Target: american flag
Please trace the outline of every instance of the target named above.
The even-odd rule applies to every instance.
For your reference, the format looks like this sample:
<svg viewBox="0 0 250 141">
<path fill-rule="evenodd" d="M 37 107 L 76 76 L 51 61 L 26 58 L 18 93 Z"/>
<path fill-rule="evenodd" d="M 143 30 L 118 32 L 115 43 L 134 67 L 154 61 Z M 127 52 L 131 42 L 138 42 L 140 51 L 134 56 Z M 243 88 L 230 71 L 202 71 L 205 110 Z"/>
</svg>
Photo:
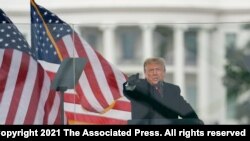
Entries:
<svg viewBox="0 0 250 141">
<path fill-rule="evenodd" d="M 70 57 L 80 57 L 87 58 L 88 62 L 86 65 L 77 85 L 74 90 L 68 90 L 65 94 L 65 109 L 69 122 L 92 124 L 126 124 L 127 120 L 131 118 L 130 107 L 129 101 L 123 96 L 122 89 L 122 85 L 126 80 L 126 76 L 112 65 L 96 51 L 83 39 L 66 23 L 53 13 L 43 7 L 38 5 L 33 0 L 31 1 L 32 45 L 35 50 L 37 58 L 49 74 L 51 79 L 53 79 L 54 75 L 63 59 Z"/>
<path fill-rule="evenodd" d="M 1 112 L 0 120 L 0 124 L 60 124 L 60 96 L 54 91 L 50 91 L 50 81 L 49 77 L 45 71 L 40 64 L 36 61 L 35 56 L 27 42 L 22 35 L 11 21 L 0 8 L 0 114 Z"/>
</svg>

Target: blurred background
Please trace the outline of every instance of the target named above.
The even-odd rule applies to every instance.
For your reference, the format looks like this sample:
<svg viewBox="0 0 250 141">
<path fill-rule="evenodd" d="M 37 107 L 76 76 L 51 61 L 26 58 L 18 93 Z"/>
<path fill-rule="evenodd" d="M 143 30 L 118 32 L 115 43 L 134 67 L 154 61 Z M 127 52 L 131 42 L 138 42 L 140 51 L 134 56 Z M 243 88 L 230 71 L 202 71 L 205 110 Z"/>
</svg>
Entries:
<svg viewBox="0 0 250 141">
<path fill-rule="evenodd" d="M 166 81 L 180 86 L 182 91 L 181 93 L 191 104 L 206 124 L 250 124 L 250 0 L 174 0 L 170 1 L 162 0 L 71 0 L 36 0 L 37 4 L 41 5 L 55 13 L 63 20 L 71 25 L 87 42 L 107 59 L 111 63 L 129 76 L 138 72 L 143 78 L 143 62 L 146 58 L 155 56 L 165 58 L 167 63 L 166 70 Z M 29 0 L 0 0 L 1 7 L 7 14 L 30 42 L 30 6 Z"/>
</svg>

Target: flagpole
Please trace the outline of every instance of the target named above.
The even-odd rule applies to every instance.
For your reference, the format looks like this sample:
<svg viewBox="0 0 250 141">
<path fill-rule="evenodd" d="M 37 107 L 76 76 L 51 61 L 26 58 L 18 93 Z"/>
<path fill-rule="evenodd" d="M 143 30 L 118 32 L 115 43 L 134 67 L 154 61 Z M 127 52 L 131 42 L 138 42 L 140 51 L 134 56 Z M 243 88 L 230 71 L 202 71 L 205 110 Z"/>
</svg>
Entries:
<svg viewBox="0 0 250 141">
<path fill-rule="evenodd" d="M 59 87 L 58 91 L 59 89 L 60 93 L 61 96 L 60 97 L 61 113 L 61 124 L 64 125 L 64 93 L 67 89 L 67 87 Z"/>
<path fill-rule="evenodd" d="M 61 102 L 60 100 L 61 104 L 61 122 L 63 126 L 64 124 L 64 92 L 61 91 L 60 94 L 61 92 Z"/>
</svg>

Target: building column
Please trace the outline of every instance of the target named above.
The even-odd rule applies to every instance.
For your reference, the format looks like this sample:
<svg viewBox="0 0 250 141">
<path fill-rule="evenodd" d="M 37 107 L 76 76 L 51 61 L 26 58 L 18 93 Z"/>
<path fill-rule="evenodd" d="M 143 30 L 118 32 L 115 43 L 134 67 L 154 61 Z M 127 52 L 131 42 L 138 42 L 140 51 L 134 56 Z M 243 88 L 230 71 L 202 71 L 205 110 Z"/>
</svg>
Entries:
<svg viewBox="0 0 250 141">
<path fill-rule="evenodd" d="M 225 56 L 226 52 L 225 43 L 225 33 L 224 29 L 227 28 L 222 25 L 220 25 L 219 27 L 218 25 L 218 30 L 216 32 L 216 41 L 218 48 L 217 48 L 212 51 L 216 52 L 216 56 L 217 56 L 215 67 L 216 65 L 216 70 L 214 71 L 216 76 L 215 83 L 216 87 L 213 89 L 216 89 L 217 95 L 216 94 L 217 101 L 220 101 L 220 103 L 218 103 L 218 110 L 217 108 L 219 122 L 222 124 L 226 124 L 224 123 L 227 122 L 227 97 L 226 88 L 223 84 L 223 79 L 222 79 L 225 75 L 225 71 L 224 67 L 226 63 L 226 59 Z"/>
<path fill-rule="evenodd" d="M 181 90 L 181 94 L 184 98 L 186 96 L 185 89 L 185 81 L 184 60 L 185 56 L 184 51 L 184 31 L 185 27 L 180 25 L 176 25 L 178 26 L 174 26 L 174 68 L 175 66 L 174 75 L 174 83 L 179 86 L 180 86 Z"/>
<path fill-rule="evenodd" d="M 208 97 L 209 98 L 208 94 L 210 93 L 209 90 L 209 69 L 208 65 L 209 47 L 209 28 L 207 27 L 202 27 L 199 32 L 198 37 L 199 44 L 198 47 L 198 84 L 197 82 L 198 88 L 198 102 L 198 106 L 197 106 L 200 118 L 204 120 L 205 121 L 207 121 L 207 119 L 209 111 L 208 106 L 209 101 Z"/>
<path fill-rule="evenodd" d="M 115 41 L 114 37 L 114 33 L 115 25 L 111 24 L 106 24 L 99 27 L 102 29 L 103 33 L 103 41 L 104 45 L 103 48 L 104 58 L 106 58 L 109 62 L 113 64 L 115 63 L 115 58 L 116 60 L 114 53 L 115 52 L 114 45 L 114 41 Z"/>
<path fill-rule="evenodd" d="M 140 26 L 142 30 L 142 37 L 143 49 L 142 47 L 143 55 L 143 60 L 147 59 L 148 58 L 153 56 L 153 32 L 155 28 L 155 25 L 153 24 L 145 24 Z"/>
</svg>

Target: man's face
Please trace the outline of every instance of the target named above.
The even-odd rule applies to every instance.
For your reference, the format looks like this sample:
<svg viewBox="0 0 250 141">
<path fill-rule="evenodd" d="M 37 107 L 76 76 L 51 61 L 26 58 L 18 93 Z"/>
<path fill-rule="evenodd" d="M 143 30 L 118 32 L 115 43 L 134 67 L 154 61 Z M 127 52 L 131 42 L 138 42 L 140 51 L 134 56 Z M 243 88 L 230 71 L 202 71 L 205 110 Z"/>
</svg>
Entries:
<svg viewBox="0 0 250 141">
<path fill-rule="evenodd" d="M 150 84 L 153 85 L 157 84 L 159 81 L 163 81 L 165 76 L 165 70 L 163 66 L 157 63 L 151 63 L 146 65 L 144 70 L 145 76 L 145 77 Z"/>
</svg>

